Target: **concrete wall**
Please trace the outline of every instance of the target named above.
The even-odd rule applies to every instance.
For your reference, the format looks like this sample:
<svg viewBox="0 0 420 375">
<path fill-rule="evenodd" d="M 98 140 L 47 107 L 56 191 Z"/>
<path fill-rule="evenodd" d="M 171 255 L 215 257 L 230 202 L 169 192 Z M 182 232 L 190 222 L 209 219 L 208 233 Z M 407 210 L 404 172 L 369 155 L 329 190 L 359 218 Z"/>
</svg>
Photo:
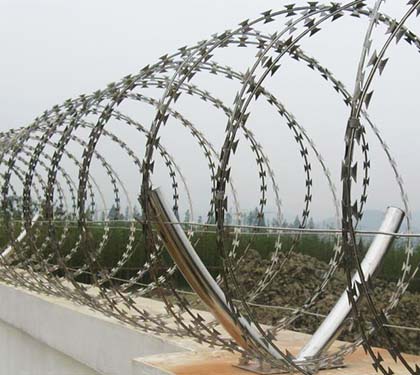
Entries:
<svg viewBox="0 0 420 375">
<path fill-rule="evenodd" d="M 0 321 L 0 374 L 9 375 L 98 375 L 99 373 L 85 366 L 71 358 L 59 352 L 36 340 L 26 333 Z"/>
<path fill-rule="evenodd" d="M 40 295 L 0 283 L 0 375 L 91 375 L 95 374 L 114 375 L 122 375 L 139 374 L 137 366 L 133 365 L 135 358 L 158 354 L 182 352 L 193 350 L 195 345 L 187 340 L 176 340 L 170 337 L 153 336 L 133 329 L 82 306 L 76 305 L 66 300 Z M 153 310 L 164 311 L 160 302 L 143 299 L 138 302 Z"/>
</svg>

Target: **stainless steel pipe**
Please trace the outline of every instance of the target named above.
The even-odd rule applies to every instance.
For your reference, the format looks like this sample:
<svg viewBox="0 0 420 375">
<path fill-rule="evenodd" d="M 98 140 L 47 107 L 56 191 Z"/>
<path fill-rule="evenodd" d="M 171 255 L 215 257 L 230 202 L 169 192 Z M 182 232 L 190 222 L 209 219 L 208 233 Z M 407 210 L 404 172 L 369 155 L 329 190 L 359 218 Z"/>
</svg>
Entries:
<svg viewBox="0 0 420 375">
<path fill-rule="evenodd" d="M 348 299 L 347 291 L 344 291 L 339 300 L 309 341 L 300 352 L 296 358 L 297 363 L 303 363 L 308 360 L 317 358 L 328 349 L 338 336 L 344 327 L 345 320 L 348 318 L 351 312 L 351 305 Z M 384 256 L 391 245 L 394 238 L 392 235 L 379 234 L 376 235 L 367 252 L 362 262 L 361 266 L 365 278 L 372 277 L 378 269 Z M 401 209 L 393 207 L 388 207 L 383 221 L 379 230 L 381 232 L 398 232 L 404 217 L 404 213 Z M 362 281 L 357 272 L 352 279 L 352 284 Z M 356 302 L 360 303 L 361 298 L 356 287 Z"/>
<path fill-rule="evenodd" d="M 257 348 L 271 355 L 274 359 L 281 360 L 283 359 L 279 351 L 273 346 L 262 338 L 262 336 L 255 325 L 249 322 L 235 311 L 233 306 L 228 303 L 225 294 L 210 274 L 188 239 L 181 225 L 180 225 L 171 208 L 166 202 L 160 189 L 155 189 L 150 192 L 148 199 L 149 204 L 157 226 L 158 231 L 168 251 L 181 272 L 191 287 L 206 305 L 215 317 L 226 330 L 238 345 L 246 350 L 252 347 Z M 244 339 L 246 336 L 248 340 Z"/>
</svg>

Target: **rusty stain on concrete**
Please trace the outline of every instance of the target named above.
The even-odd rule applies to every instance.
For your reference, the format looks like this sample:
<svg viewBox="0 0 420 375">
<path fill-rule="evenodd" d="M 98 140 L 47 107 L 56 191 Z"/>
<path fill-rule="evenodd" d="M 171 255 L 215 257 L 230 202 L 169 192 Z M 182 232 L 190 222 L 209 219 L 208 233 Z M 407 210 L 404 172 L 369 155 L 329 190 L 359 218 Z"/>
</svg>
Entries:
<svg viewBox="0 0 420 375">
<path fill-rule="evenodd" d="M 216 351 L 188 352 L 163 355 L 143 360 L 148 364 L 166 371 L 175 375 L 249 375 L 253 373 L 234 367 L 238 362 L 239 356 L 225 351 Z M 377 373 L 372 366 L 370 358 L 361 347 L 358 351 L 347 357 L 345 361 L 347 367 L 320 371 L 319 375 L 376 375 Z M 286 348 L 294 354 L 296 354 L 308 338 L 308 335 L 303 334 L 290 331 L 283 331 L 283 335 L 280 335 L 281 339 L 278 343 L 280 348 Z M 386 350 L 378 349 L 384 359 L 383 366 L 391 366 L 396 375 L 404 375 L 408 372 L 403 366 L 393 360 Z M 406 355 L 406 359 L 412 364 L 416 363 L 420 363 L 420 357 L 410 355 Z M 335 348 L 344 343 L 336 342 Z"/>
</svg>

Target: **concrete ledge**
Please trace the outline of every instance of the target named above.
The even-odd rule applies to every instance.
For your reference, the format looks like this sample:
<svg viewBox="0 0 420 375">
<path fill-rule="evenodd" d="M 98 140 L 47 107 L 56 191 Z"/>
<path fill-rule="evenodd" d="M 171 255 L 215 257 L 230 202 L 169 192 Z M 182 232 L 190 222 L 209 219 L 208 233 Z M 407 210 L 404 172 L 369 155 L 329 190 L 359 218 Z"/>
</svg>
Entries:
<svg viewBox="0 0 420 375">
<path fill-rule="evenodd" d="M 112 375 L 127 375 L 132 373 L 132 360 L 137 357 L 156 354 L 180 352 L 191 350 L 187 345 L 182 345 L 181 339 L 176 342 L 174 338 L 157 336 L 132 329 L 115 320 L 106 317 L 85 307 L 76 305 L 63 299 L 40 295 L 24 290 L 0 283 L 0 298 L 2 305 L 0 312 L 0 320 L 30 336 L 34 339 L 66 355 L 100 373 Z M 148 299 L 144 299 L 146 304 Z"/>
<path fill-rule="evenodd" d="M 20 330 L 15 328 L 0 320 L 0 374 L 9 375 L 100 375 L 100 373 L 80 363 L 60 352 L 38 341 Z"/>
<path fill-rule="evenodd" d="M 219 350 L 213 350 L 204 345 L 197 344 L 190 338 L 177 338 L 166 336 L 156 336 L 136 330 L 101 314 L 63 299 L 39 295 L 25 290 L 0 283 L 0 297 L 2 304 L 0 311 L 0 327 L 7 336 L 0 348 L 0 359 L 10 361 L 10 355 L 17 364 L 24 353 L 34 350 L 38 353 L 34 358 L 25 358 L 24 372 L 14 370 L 12 375 L 131 375 L 249 375 L 249 372 L 234 367 L 238 362 L 238 355 Z M 346 368 L 322 371 L 321 375 L 343 375 L 376 374 L 369 357 L 361 349 L 346 359 Z M 277 345 L 296 355 L 309 338 L 308 335 L 290 331 L 283 331 L 279 333 Z M 164 312 L 163 303 L 149 299 L 139 298 L 135 302 L 155 313 Z M 386 351 L 378 349 L 384 359 L 384 365 L 391 366 L 397 375 L 406 374 L 406 370 L 399 364 L 395 363 Z M 40 358 L 53 358 L 51 366 L 38 363 Z M 405 356 L 410 363 L 420 363 L 420 358 L 415 356 Z M 200 313 L 207 320 L 211 320 L 211 315 L 205 312 Z M 60 371 L 45 372 L 50 370 L 56 366 Z M 13 348 L 9 348 L 8 342 L 12 344 Z M 64 369 L 73 369 L 70 373 Z M 337 342 L 335 347 L 343 343 Z M 60 362 L 64 368 L 59 368 Z"/>
<path fill-rule="evenodd" d="M 214 352 L 190 353 L 182 353 L 152 356 L 147 358 L 140 358 L 135 360 L 136 363 L 135 368 L 138 372 L 133 372 L 133 374 L 140 375 L 146 374 L 147 375 L 252 375 L 251 372 L 234 367 L 238 362 L 238 355 L 222 351 L 212 351 Z M 361 349 L 357 351 L 346 360 L 346 367 L 328 370 L 323 370 L 318 373 L 321 375 L 374 375 L 378 374 L 372 366 L 370 358 Z M 396 364 L 385 350 L 378 349 L 384 359 L 384 364 L 392 367 L 396 375 L 404 375 L 408 372 L 400 363 Z M 418 357 L 407 355 L 406 358 L 412 365 L 420 362 L 420 358 Z"/>
<path fill-rule="evenodd" d="M 157 355 L 136 359 L 134 367 L 138 372 L 132 372 L 136 375 L 148 374 L 153 375 L 252 375 L 251 372 L 240 369 L 234 366 L 239 363 L 239 355 L 219 350 L 203 352 L 186 352 L 161 355 Z M 361 348 L 345 359 L 345 367 L 336 369 L 323 370 L 318 373 L 321 375 L 376 375 L 377 373 L 372 364 L 371 358 Z M 281 331 L 278 337 L 277 343 L 280 348 L 289 350 L 292 354 L 296 355 L 304 344 L 309 340 L 310 336 L 306 334 L 290 331 Z M 382 349 L 376 349 L 384 359 L 383 365 L 392 367 L 396 375 L 406 375 L 407 371 L 400 363 L 396 363 L 387 351 Z M 420 357 L 411 355 L 404 355 L 407 361 L 415 368 L 415 364 L 420 362 Z M 336 349 L 344 343 L 338 341 L 333 345 L 333 349 Z"/>
<path fill-rule="evenodd" d="M 219 350 L 209 352 L 200 352 L 180 353 L 152 356 L 145 358 L 138 358 L 133 361 L 133 375 L 173 375 L 177 374 L 212 375 L 251 375 L 250 372 L 236 368 L 234 364 L 238 363 L 238 355 Z"/>
</svg>

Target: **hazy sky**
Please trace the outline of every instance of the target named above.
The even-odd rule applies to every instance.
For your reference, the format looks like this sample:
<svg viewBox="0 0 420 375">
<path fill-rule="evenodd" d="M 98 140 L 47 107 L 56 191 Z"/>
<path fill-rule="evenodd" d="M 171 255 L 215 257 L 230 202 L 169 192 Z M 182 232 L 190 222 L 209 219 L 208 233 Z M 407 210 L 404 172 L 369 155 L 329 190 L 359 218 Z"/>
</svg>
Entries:
<svg viewBox="0 0 420 375">
<path fill-rule="evenodd" d="M 177 1 L 85 0 L 0 0 L 0 44 L 1 48 L 0 71 L 0 129 L 4 130 L 24 125 L 46 109 L 82 93 L 89 93 L 140 69 L 145 65 L 156 61 L 159 56 L 207 38 L 212 34 L 235 26 L 244 19 L 257 17 L 262 11 L 277 8 L 291 1 L 246 1 L 242 0 L 216 1 L 181 0 Z M 414 49 L 402 44 L 391 50 L 389 67 L 374 86 L 378 91 L 371 104 L 371 116 L 387 140 L 401 168 L 414 209 L 420 208 L 418 161 L 419 144 L 418 115 L 420 74 L 418 52 Z M 334 183 L 340 191 L 340 161 L 343 150 L 343 138 L 348 112 L 342 101 L 322 79 L 311 71 L 291 62 L 283 65 L 282 70 L 267 86 L 283 102 L 287 104 L 318 145 L 332 173 Z M 272 126 L 279 121 L 274 112 L 262 105 L 255 106 L 249 125 L 267 151 L 279 181 L 284 211 L 293 213 L 301 211 L 304 192 L 304 177 L 298 152 L 288 131 L 273 130 Z M 353 83 L 367 20 L 352 19 L 327 26 L 324 32 L 302 43 L 302 49 L 315 56 L 353 91 Z M 401 205 L 391 171 L 372 133 L 368 133 L 372 163 L 372 178 L 369 207 L 382 210 L 389 204 Z M 204 212 L 206 198 L 200 197 L 200 192 L 207 184 L 208 171 L 203 172 L 194 164 L 189 147 L 181 139 L 182 130 L 168 130 L 169 149 L 177 156 L 190 184 L 199 213 Z M 243 208 L 254 208 L 258 195 L 255 175 L 256 169 L 244 147 L 242 161 L 234 160 L 233 165 Z M 217 146 L 221 146 L 226 119 L 212 112 L 204 116 L 206 106 L 190 105 L 187 99 L 180 105 Z M 314 216 L 319 217 L 331 216 L 333 211 L 325 179 L 314 159 Z M 234 50 L 220 56 L 221 61 L 242 69 L 252 66 L 255 50 L 251 54 Z M 204 80 L 216 94 L 231 104 L 238 86 Z M 394 1 L 384 8 L 396 16 L 400 15 L 406 1 Z M 130 194 L 137 190 L 137 183 L 127 175 Z M 384 27 L 378 29 L 378 47 L 384 40 Z M 124 177 L 124 165 L 115 157 L 113 161 Z M 274 32 L 279 25 L 274 23 L 264 31 Z M 109 148 L 103 154 L 112 161 Z M 417 18 L 409 22 L 415 28 Z M 180 143 L 177 150 L 173 143 Z"/>
<path fill-rule="evenodd" d="M 207 38 L 215 32 L 231 28 L 244 19 L 257 16 L 260 12 L 278 5 L 279 1 L 204 1 L 182 0 L 178 1 L 94 0 L 9 0 L 0 0 L 0 25 L 1 59 L 0 63 L 1 95 L 2 106 L 0 112 L 1 128 L 5 129 L 26 123 L 47 108 L 68 98 L 104 87 L 107 83 L 118 80 L 127 74 L 136 72 L 165 53 L 171 52 L 184 45 L 190 45 Z"/>
</svg>

